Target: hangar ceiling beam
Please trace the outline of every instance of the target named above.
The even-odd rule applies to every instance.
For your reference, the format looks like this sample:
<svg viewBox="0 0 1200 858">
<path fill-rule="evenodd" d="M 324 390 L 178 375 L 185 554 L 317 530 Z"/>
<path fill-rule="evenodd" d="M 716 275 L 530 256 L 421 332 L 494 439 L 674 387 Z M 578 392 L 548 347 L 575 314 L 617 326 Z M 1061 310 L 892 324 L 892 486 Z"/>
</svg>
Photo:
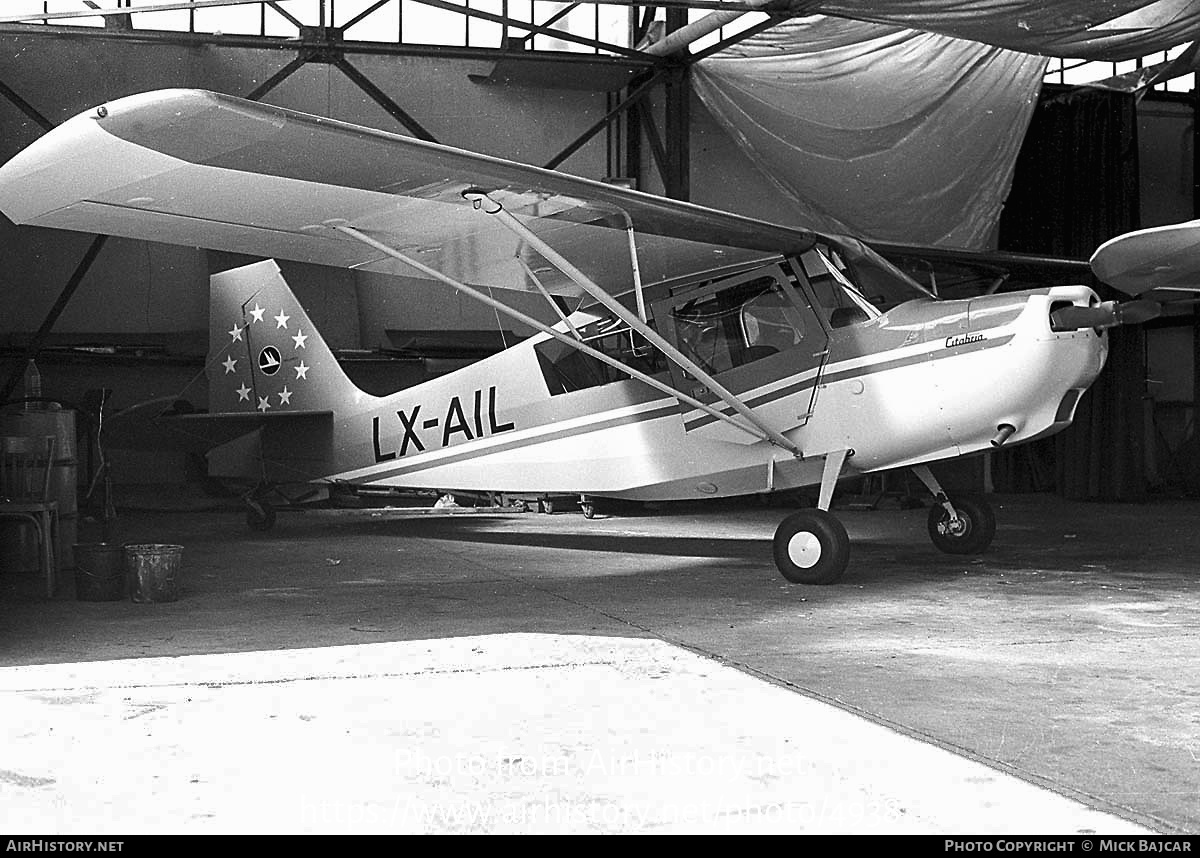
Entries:
<svg viewBox="0 0 1200 858">
<path fill-rule="evenodd" d="M 745 4 L 738 4 L 748 8 L 713 12 L 694 22 L 687 22 L 686 12 L 682 15 L 681 23 L 676 26 L 671 25 L 671 13 L 682 11 L 668 8 L 667 21 L 667 33 L 664 38 L 644 48 L 644 52 L 657 56 L 668 56 L 682 52 L 699 39 L 717 31 L 745 15 L 749 11 L 761 11 L 775 0 L 746 0 Z M 804 13 L 806 7 L 817 6 L 815 0 L 789 4 L 787 15 L 770 19 L 766 27 L 773 26 L 778 20 Z"/>
<path fill-rule="evenodd" d="M 644 52 L 611 43 L 576 35 L 562 30 L 555 30 L 550 27 L 487 12 L 444 0 L 411 0 L 417 3 L 515 28 L 529 30 L 535 33 L 563 41 L 579 44 L 623 56 L 642 58 L 647 57 Z"/>
<path fill-rule="evenodd" d="M 392 0 L 376 0 L 376 2 L 352 18 L 341 25 L 342 29 L 345 30 L 355 25 L 391 1 Z"/>
<path fill-rule="evenodd" d="M 338 46 L 344 53 L 359 55 L 450 58 L 477 60 L 495 60 L 499 58 L 532 62 L 554 61 L 569 66 L 608 66 L 620 68 L 650 68 L 657 64 L 657 58 L 635 52 L 637 56 L 617 56 L 592 53 L 557 51 L 534 51 L 522 49 L 470 47 L 450 45 L 342 40 Z M 17 24 L 9 28 L 0 26 L 0 32 L 79 40 L 91 39 L 175 45 L 192 48 L 213 47 L 278 51 L 296 51 L 298 46 L 296 38 L 222 33 L 193 33 L 149 30 L 113 31 L 90 27 Z M 509 25 L 525 28 L 526 22 L 512 21 Z"/>
<path fill-rule="evenodd" d="M 276 2 L 268 2 L 265 4 L 271 8 L 299 29 L 303 30 L 305 27 L 304 23 L 283 8 Z M 321 4 L 320 10 L 321 12 L 320 21 L 320 25 L 324 26 L 324 4 Z"/>
<path fill-rule="evenodd" d="M 575 1 L 565 6 L 539 25 L 545 27 L 549 27 L 560 20 L 580 5 L 579 0 Z M 532 30 L 518 41 L 523 44 L 533 39 L 538 33 Z"/>
<path fill-rule="evenodd" d="M 98 7 L 90 10 L 28 12 L 0 16 L 0 24 L 102 17 L 126 17 L 135 18 L 142 14 L 169 11 L 193 11 L 214 8 L 267 4 L 269 0 L 177 0 L 135 7 L 105 8 Z M 755 4 L 754 0 L 729 0 L 658 0 L 648 5 L 642 0 L 573 0 L 579 4 L 692 9 L 724 12 L 731 11 L 749 12 L 757 10 L 761 4 Z M 398 0 L 379 0 L 342 26 L 347 27 L 358 22 L 384 5 Z M 794 2 L 785 7 L 790 12 L 796 7 Z M 795 14 L 805 14 L 802 6 Z"/>
<path fill-rule="evenodd" d="M 774 26 L 782 21 L 786 20 L 786 16 L 777 16 L 773 15 L 733 35 L 710 46 L 695 54 L 691 54 L 687 58 L 688 64 L 693 64 L 743 41 Z"/>
</svg>

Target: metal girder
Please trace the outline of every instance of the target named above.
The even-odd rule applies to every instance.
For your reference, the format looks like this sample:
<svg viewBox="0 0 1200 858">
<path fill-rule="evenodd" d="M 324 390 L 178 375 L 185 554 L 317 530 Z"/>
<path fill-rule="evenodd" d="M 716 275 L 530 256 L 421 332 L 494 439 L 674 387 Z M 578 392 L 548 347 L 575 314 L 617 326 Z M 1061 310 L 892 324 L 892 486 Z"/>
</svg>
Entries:
<svg viewBox="0 0 1200 858">
<path fill-rule="evenodd" d="M 651 111 L 643 104 L 638 104 L 636 108 L 645 130 L 647 140 L 650 144 L 651 154 L 661 178 L 665 181 L 667 165 L 665 151 L 660 133 Z"/>
<path fill-rule="evenodd" d="M 167 11 L 187 11 L 213 8 L 249 5 L 270 5 L 278 9 L 272 0 L 195 0 L 191 2 L 163 0 L 164 2 L 136 7 L 100 8 L 85 10 L 46 12 L 33 12 L 0 16 L 0 24 L 99 17 L 136 16 L 141 13 L 149 13 Z M 760 4 L 738 0 L 658 0 L 649 4 L 641 0 L 573 0 L 578 4 L 690 9 L 720 11 L 756 11 Z M 389 2 L 398 2 L 398 0 L 379 0 L 376 4 L 355 16 L 354 23 Z M 797 4 L 793 2 L 780 5 L 789 10 Z M 463 11 L 461 5 L 457 11 Z"/>
<path fill-rule="evenodd" d="M 289 12 L 284 9 L 275 2 L 268 2 L 265 4 L 271 8 L 299 29 L 304 27 L 303 23 Z M 324 7 L 322 3 L 321 7 L 322 19 L 321 23 L 323 24 L 324 12 Z"/>
<path fill-rule="evenodd" d="M 332 63 L 340 70 L 366 94 L 393 117 L 403 125 L 417 138 L 430 142 L 437 142 L 436 138 L 425 129 L 421 124 L 381 90 L 345 58 L 341 57 Z"/>
<path fill-rule="evenodd" d="M 720 41 L 697 53 L 686 55 L 686 61 L 689 65 L 696 63 L 777 25 L 788 18 L 785 16 L 772 16 L 751 26 L 740 32 Z"/>
<path fill-rule="evenodd" d="M 0 393 L 0 403 L 7 401 L 21 379 L 28 360 L 35 358 L 54 325 L 106 243 L 108 235 L 96 235 L 56 301 L 15 366 Z"/>
<path fill-rule="evenodd" d="M 384 56 L 425 57 L 495 61 L 499 59 L 539 62 L 551 60 L 567 65 L 610 65 L 626 68 L 648 68 L 659 64 L 656 58 L 639 54 L 621 56 L 567 51 L 527 50 L 521 48 L 501 47 L 496 48 L 414 43 L 398 43 L 346 40 L 338 45 L 345 54 Z M 114 31 L 90 27 L 20 24 L 10 31 L 0 26 L 0 31 L 57 38 L 115 40 L 137 43 L 176 45 L 189 48 L 215 47 L 272 51 L 296 51 L 298 46 L 296 38 L 239 34 L 136 30 L 128 31 Z M 525 23 L 515 21 L 510 25 L 525 28 Z M 560 36 L 559 31 L 550 30 L 549 35 Z"/>
<path fill-rule="evenodd" d="M 629 108 L 636 104 L 647 94 L 649 90 L 661 77 L 662 71 L 654 74 L 635 88 L 602 118 L 554 157 L 545 165 L 545 169 L 554 169 L 601 131 L 607 127 Z"/>
<path fill-rule="evenodd" d="M 348 29 L 361 21 L 379 9 L 391 2 L 391 0 L 378 0 L 373 4 L 359 13 L 348 21 L 344 22 L 341 26 L 343 30 Z"/>
<path fill-rule="evenodd" d="M 664 189 L 667 197 L 687 201 L 690 197 L 690 109 L 691 103 L 690 70 L 687 65 L 672 66 L 666 82 L 665 105 L 665 139 L 666 169 L 664 177 Z"/>
<path fill-rule="evenodd" d="M 545 26 L 518 20 L 453 3 L 446 0 L 411 0 L 417 3 L 509 26 L 532 31 L 537 34 L 544 35 L 563 41 L 575 43 L 620 55 L 639 58 L 647 58 L 643 52 L 622 46 L 572 34 L 561 30 L 555 30 Z"/>
<path fill-rule="evenodd" d="M 308 62 L 308 58 L 302 52 L 246 96 L 247 99 L 258 101 L 292 74 Z"/>
<path fill-rule="evenodd" d="M 0 80 L 0 93 L 15 106 L 41 127 L 44 131 L 48 131 L 55 127 L 54 123 L 44 116 L 18 94 Z"/>
<path fill-rule="evenodd" d="M 541 23 L 541 27 L 548 27 L 560 20 L 572 11 L 579 7 L 579 0 L 575 1 L 566 6 Z M 531 31 L 519 41 L 523 44 L 533 39 L 538 33 Z"/>
<path fill-rule="evenodd" d="M 252 100 L 258 100 L 300 68 L 309 63 L 323 63 L 335 66 L 353 83 L 417 138 L 430 142 L 437 142 L 436 138 L 421 125 L 417 120 L 377 86 L 364 74 L 346 59 L 341 49 L 340 28 L 305 28 L 301 32 L 309 40 L 301 47 L 297 56 L 246 97 Z"/>
</svg>

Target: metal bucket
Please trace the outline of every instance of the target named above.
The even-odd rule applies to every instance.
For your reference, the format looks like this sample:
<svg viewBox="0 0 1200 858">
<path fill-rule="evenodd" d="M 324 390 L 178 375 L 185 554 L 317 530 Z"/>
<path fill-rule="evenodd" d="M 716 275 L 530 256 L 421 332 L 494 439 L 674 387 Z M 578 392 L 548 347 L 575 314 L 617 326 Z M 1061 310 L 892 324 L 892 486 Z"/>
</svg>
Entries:
<svg viewBox="0 0 1200 858">
<path fill-rule="evenodd" d="M 171 602 L 178 599 L 179 587 L 179 574 L 183 545 L 145 543 L 124 545 L 125 564 L 132 602 L 143 603 Z"/>
<path fill-rule="evenodd" d="M 84 543 L 74 545 L 76 566 L 75 573 L 76 597 L 82 601 L 114 601 L 124 598 L 126 573 L 125 551 L 123 546 L 109 543 Z"/>
</svg>

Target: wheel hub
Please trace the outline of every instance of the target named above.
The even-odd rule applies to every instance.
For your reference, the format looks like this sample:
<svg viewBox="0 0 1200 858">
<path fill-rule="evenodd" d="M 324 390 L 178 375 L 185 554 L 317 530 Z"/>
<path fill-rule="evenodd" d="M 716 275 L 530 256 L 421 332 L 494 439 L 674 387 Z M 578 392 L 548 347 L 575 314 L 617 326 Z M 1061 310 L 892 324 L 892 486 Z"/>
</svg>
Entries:
<svg viewBox="0 0 1200 858">
<path fill-rule="evenodd" d="M 811 568 L 819 562 L 822 553 L 820 541 L 815 534 L 807 532 L 798 532 L 792 536 L 788 543 L 788 556 L 796 566 L 806 569 Z"/>
<path fill-rule="evenodd" d="M 966 535 L 970 529 L 970 524 L 966 517 L 959 511 L 955 518 L 948 518 L 943 521 L 939 529 L 943 535 L 956 538 L 960 538 Z"/>
</svg>

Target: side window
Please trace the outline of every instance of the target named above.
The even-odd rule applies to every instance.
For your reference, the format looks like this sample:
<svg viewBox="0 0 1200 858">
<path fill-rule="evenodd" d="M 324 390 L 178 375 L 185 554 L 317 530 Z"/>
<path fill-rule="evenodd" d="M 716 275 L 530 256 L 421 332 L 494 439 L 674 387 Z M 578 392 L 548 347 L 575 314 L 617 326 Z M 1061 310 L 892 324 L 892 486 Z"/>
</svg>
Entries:
<svg viewBox="0 0 1200 858">
<path fill-rule="evenodd" d="M 627 380 L 629 376 L 613 367 L 556 340 L 552 339 L 537 344 L 534 348 L 551 395 L 556 395 Z M 652 348 L 615 316 L 609 316 L 590 323 L 580 328 L 580 335 L 586 344 L 616 359 L 626 365 L 650 375 L 667 372 L 666 360 L 657 349 Z"/>
<path fill-rule="evenodd" d="M 763 352 L 763 356 L 799 345 L 806 333 L 803 320 L 781 290 L 776 286 L 747 301 L 742 308 L 742 325 L 748 349 L 770 350 Z"/>
<path fill-rule="evenodd" d="M 763 359 L 799 344 L 806 334 L 803 318 L 774 276 L 762 276 L 705 290 L 704 294 L 673 306 L 669 313 L 675 330 L 675 340 L 680 350 L 709 374 L 716 374 Z"/>
</svg>

